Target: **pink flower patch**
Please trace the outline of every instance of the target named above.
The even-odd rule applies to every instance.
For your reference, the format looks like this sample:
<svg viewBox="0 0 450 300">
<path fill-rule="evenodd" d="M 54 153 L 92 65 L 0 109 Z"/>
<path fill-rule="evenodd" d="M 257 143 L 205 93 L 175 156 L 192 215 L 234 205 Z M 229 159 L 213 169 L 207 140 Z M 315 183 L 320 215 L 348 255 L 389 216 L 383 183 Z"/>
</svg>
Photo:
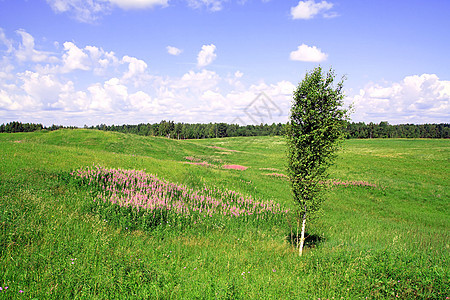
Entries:
<svg viewBox="0 0 450 300">
<path fill-rule="evenodd" d="M 222 168 L 227 169 L 243 170 L 246 170 L 248 167 L 243 166 L 239 165 L 223 165 Z"/>
</svg>

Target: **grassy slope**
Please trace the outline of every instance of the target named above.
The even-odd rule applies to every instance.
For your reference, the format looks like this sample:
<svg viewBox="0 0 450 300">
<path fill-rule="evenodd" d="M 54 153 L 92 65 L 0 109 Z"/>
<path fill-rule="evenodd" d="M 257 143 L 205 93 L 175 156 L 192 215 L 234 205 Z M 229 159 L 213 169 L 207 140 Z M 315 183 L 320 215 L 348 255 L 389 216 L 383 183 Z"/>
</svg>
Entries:
<svg viewBox="0 0 450 300">
<path fill-rule="evenodd" d="M 86 211 L 85 203 L 92 201 L 87 191 L 67 184 L 58 179 L 59 175 L 81 166 L 100 164 L 110 167 L 145 169 L 166 179 L 195 187 L 205 184 L 225 187 L 268 200 L 273 199 L 291 208 L 289 185 L 286 180 L 263 175 L 272 172 L 260 168 L 275 168 L 284 173 L 284 140 L 278 137 L 238 138 L 180 141 L 83 130 L 0 135 L 0 201 L 1 231 L 0 286 L 9 288 L 2 296 L 13 299 L 23 290 L 22 297 L 109 298 L 135 297 L 170 298 L 308 298 L 321 297 L 370 298 L 411 297 L 444 299 L 450 295 L 448 291 L 450 272 L 448 267 L 449 249 L 449 175 L 450 142 L 446 140 L 349 140 L 332 170 L 332 177 L 341 180 L 365 180 L 380 185 L 378 189 L 357 187 L 332 189 L 324 206 L 325 214 L 309 225 L 309 231 L 323 241 L 299 260 L 285 238 L 290 231 L 288 222 L 271 228 L 236 228 L 179 232 L 164 231 L 151 234 L 139 231 L 129 232 L 111 225 Z M 206 168 L 182 163 L 187 155 L 218 166 Z M 221 164 L 238 164 L 251 167 L 244 171 L 219 169 Z M 228 151 L 208 146 L 215 146 L 238 151 Z"/>
</svg>

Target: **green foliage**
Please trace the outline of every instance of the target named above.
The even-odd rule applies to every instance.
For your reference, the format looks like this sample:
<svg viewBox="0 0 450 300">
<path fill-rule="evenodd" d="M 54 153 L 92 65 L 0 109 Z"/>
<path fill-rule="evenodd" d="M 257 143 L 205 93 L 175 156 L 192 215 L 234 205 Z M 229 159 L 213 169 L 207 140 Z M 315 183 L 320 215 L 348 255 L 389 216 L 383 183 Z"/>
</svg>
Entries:
<svg viewBox="0 0 450 300">
<path fill-rule="evenodd" d="M 298 203 L 301 214 L 313 215 L 320 207 L 326 174 L 326 170 L 332 161 L 339 143 L 344 137 L 343 129 L 346 124 L 347 111 L 342 108 L 343 102 L 343 81 L 339 82 L 336 87 L 333 87 L 334 73 L 331 69 L 324 77 L 321 67 L 317 67 L 311 72 L 307 74 L 294 93 L 294 97 L 291 109 L 290 120 L 287 130 L 288 160 L 288 166 L 289 176 L 295 201 Z"/>
<path fill-rule="evenodd" d="M 351 139 L 356 138 L 360 139 L 371 138 L 450 138 L 450 124 L 446 123 L 434 124 L 421 124 L 417 125 L 413 124 L 404 124 L 392 125 L 385 121 L 383 121 L 378 124 L 372 123 L 365 124 L 364 122 L 353 123 L 348 123 L 346 129 L 347 138 Z"/>
<path fill-rule="evenodd" d="M 173 121 L 163 121 L 154 124 L 122 125 L 108 125 L 104 124 L 88 127 L 94 129 L 136 134 L 146 136 L 161 136 L 176 139 L 196 139 L 226 137 L 249 136 L 280 136 L 285 134 L 284 124 L 279 123 L 242 126 L 235 124 L 218 123 L 200 124 L 174 123 Z M 385 121 L 383 121 L 378 124 L 359 122 L 348 123 L 345 129 L 347 138 L 411 138 L 450 138 L 450 124 L 446 123 L 434 124 L 406 124 L 392 125 Z M 9 133 L 24 132 L 30 132 L 44 130 L 52 131 L 60 129 L 77 129 L 72 126 L 53 125 L 50 127 L 46 127 L 41 124 L 35 124 L 16 122 L 9 123 L 0 125 L 0 133 L 5 132 Z M 88 128 L 85 124 L 85 129 Z"/>
</svg>

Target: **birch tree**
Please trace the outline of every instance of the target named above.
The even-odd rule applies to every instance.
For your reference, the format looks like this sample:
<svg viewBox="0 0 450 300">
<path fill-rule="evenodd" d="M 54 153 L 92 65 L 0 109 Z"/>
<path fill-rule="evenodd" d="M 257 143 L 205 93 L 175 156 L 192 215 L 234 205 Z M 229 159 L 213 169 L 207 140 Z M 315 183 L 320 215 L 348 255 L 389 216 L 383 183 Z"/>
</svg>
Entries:
<svg viewBox="0 0 450 300">
<path fill-rule="evenodd" d="M 294 199 L 297 204 L 298 212 L 298 228 L 301 222 L 301 237 L 298 245 L 300 257 L 302 253 L 305 239 L 306 222 L 318 212 L 324 199 L 325 182 L 327 175 L 327 169 L 332 162 L 340 143 L 344 138 L 344 130 L 349 111 L 343 108 L 343 84 L 344 78 L 335 86 L 333 86 L 335 75 L 331 68 L 326 74 L 321 73 L 323 69 L 319 66 L 307 74 L 294 92 L 293 100 L 290 113 L 290 119 L 286 129 L 288 150 L 288 172 Z"/>
</svg>

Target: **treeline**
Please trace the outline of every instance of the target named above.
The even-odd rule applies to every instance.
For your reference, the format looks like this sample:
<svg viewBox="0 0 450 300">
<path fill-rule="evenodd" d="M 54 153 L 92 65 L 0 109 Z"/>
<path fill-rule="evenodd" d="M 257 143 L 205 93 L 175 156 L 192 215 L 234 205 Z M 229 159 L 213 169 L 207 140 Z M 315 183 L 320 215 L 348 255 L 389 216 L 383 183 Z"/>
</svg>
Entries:
<svg viewBox="0 0 450 300">
<path fill-rule="evenodd" d="M 135 134 L 147 136 L 159 136 L 176 139 L 193 139 L 214 138 L 248 136 L 275 136 L 284 135 L 284 124 L 280 123 L 241 126 L 237 124 L 217 123 L 200 124 L 178 123 L 163 120 L 159 123 L 143 123 L 136 125 L 107 125 L 103 124 L 89 127 L 85 125 L 84 128 Z M 436 124 L 423 124 L 419 125 L 411 124 L 406 124 L 392 125 L 387 122 L 371 123 L 365 124 L 364 122 L 354 123 L 349 122 L 346 128 L 347 134 L 347 138 L 353 139 L 358 138 L 362 139 L 375 138 L 450 138 L 450 124 L 446 123 Z M 41 130 L 48 130 L 50 131 L 64 128 L 74 129 L 78 127 L 69 126 L 53 125 L 47 128 L 41 124 L 36 124 L 16 122 L 0 125 L 0 132 L 29 132 Z"/>
<path fill-rule="evenodd" d="M 284 135 L 284 124 L 280 123 L 270 125 L 266 124 L 241 126 L 237 124 L 217 123 L 200 124 L 178 123 L 163 120 L 159 123 L 150 124 L 126 125 L 107 125 L 103 124 L 89 127 L 85 126 L 85 128 L 109 131 L 116 131 L 124 133 L 130 133 L 148 136 L 159 136 L 177 139 L 193 139 L 216 138 L 230 137 L 247 136 L 255 136 Z"/>
<path fill-rule="evenodd" d="M 51 131 L 60 129 L 65 128 L 73 129 L 78 128 L 73 126 L 66 127 L 68 126 L 55 125 L 49 126 L 51 127 L 46 127 L 41 124 L 27 123 L 23 123 L 15 121 L 9 123 L 0 125 L 0 133 L 7 133 L 28 132 L 32 132 L 36 131 L 45 130 Z"/>
<path fill-rule="evenodd" d="M 450 124 L 446 123 L 436 124 L 423 124 L 419 125 L 411 124 L 407 124 L 391 125 L 387 122 L 381 122 L 378 124 L 372 123 L 366 124 L 362 122 L 357 123 L 348 123 L 346 130 L 348 138 L 359 138 L 363 139 L 372 138 L 450 138 Z"/>
</svg>

